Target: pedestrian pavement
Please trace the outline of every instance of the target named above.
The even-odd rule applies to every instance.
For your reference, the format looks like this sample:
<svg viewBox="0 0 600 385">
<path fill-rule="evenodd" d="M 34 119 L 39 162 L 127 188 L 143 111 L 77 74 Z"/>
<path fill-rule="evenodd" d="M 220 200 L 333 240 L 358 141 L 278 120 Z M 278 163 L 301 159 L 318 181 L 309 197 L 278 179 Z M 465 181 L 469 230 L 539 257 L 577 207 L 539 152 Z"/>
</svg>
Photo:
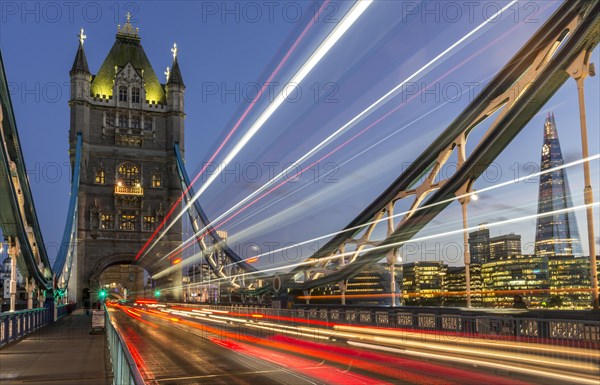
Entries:
<svg viewBox="0 0 600 385">
<path fill-rule="evenodd" d="M 78 309 L 71 314 L 63 317 L 56 322 L 41 328 L 23 339 L 0 350 L 0 385 L 34 384 L 57 385 L 108 385 L 112 383 L 111 366 L 105 334 L 90 334 L 91 328 L 91 317 L 82 309 Z"/>
</svg>

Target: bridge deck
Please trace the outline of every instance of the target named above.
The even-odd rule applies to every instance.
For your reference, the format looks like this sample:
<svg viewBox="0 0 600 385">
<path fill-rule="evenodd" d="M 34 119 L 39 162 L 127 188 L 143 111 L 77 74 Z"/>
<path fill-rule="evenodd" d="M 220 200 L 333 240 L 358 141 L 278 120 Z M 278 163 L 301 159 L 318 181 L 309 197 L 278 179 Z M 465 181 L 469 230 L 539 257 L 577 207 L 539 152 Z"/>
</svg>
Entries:
<svg viewBox="0 0 600 385">
<path fill-rule="evenodd" d="M 85 310 L 77 310 L 56 322 L 33 333 L 17 343 L 8 346 L 0 351 L 0 358 L 1 366 L 0 381 L 1 385 L 21 384 L 25 383 L 30 384 L 92 385 L 111 384 L 112 378 L 109 359 L 105 352 L 107 348 L 105 335 L 90 335 L 91 317 L 85 314 Z"/>
</svg>

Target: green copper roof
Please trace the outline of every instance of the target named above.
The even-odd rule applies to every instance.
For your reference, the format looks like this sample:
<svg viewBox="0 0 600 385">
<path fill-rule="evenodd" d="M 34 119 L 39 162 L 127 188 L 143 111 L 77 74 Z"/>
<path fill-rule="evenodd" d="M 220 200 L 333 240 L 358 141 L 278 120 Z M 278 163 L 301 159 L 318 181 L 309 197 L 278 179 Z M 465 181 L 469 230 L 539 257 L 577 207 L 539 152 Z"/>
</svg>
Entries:
<svg viewBox="0 0 600 385">
<path fill-rule="evenodd" d="M 92 82 L 91 89 L 92 96 L 99 95 L 113 96 L 113 86 L 116 73 L 114 67 L 124 67 L 129 63 L 143 75 L 144 80 L 147 100 L 165 104 L 165 93 L 140 43 L 140 37 L 118 33 L 114 44 L 95 77 Z"/>
</svg>

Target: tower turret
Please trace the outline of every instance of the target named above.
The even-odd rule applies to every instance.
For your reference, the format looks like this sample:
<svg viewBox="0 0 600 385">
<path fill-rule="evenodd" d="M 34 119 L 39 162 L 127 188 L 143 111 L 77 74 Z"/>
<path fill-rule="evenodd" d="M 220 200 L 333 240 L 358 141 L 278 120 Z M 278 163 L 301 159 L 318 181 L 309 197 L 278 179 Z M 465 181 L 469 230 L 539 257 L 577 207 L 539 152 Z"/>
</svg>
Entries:
<svg viewBox="0 0 600 385">
<path fill-rule="evenodd" d="M 168 130 L 166 130 L 172 134 L 172 143 L 179 143 L 181 148 L 183 148 L 183 136 L 185 114 L 184 111 L 184 99 L 185 87 L 178 62 L 178 50 L 176 42 L 171 50 L 173 54 L 173 61 L 171 71 L 167 66 L 166 76 L 167 74 L 166 92 L 168 120 Z"/>
<path fill-rule="evenodd" d="M 87 37 L 84 33 L 83 27 L 78 35 L 79 39 L 79 46 L 71 69 L 69 73 L 71 82 L 71 100 L 88 100 L 90 93 L 91 78 L 92 78 L 88 65 L 83 45 L 84 41 Z"/>
<path fill-rule="evenodd" d="M 78 35 L 79 41 L 78 49 L 70 73 L 70 99 L 69 104 L 71 108 L 71 119 L 70 142 L 74 145 L 77 132 L 83 132 L 85 140 L 89 134 L 84 124 L 89 118 L 89 101 L 92 76 L 90 72 L 83 46 L 86 36 L 82 27 Z"/>
</svg>

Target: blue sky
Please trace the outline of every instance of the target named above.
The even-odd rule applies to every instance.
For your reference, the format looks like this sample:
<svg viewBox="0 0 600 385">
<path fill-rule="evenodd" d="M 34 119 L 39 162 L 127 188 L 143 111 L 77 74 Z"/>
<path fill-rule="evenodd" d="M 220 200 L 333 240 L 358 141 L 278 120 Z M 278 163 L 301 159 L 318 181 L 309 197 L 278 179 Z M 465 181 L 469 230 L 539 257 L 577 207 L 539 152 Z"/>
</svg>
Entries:
<svg viewBox="0 0 600 385">
<path fill-rule="evenodd" d="M 166 65 L 171 65 L 171 45 L 176 41 L 180 50 L 179 61 L 186 86 L 186 165 L 193 176 L 209 158 L 245 110 L 260 84 L 265 81 L 309 22 L 315 22 L 274 79 L 273 90 L 277 93 L 353 4 L 347 1 L 331 1 L 315 21 L 315 13 L 322 2 L 245 2 L 225 1 L 205 2 L 149 1 L 145 2 L 79 2 L 77 6 L 59 2 L 2 2 L 0 43 L 12 91 L 13 104 L 45 242 L 57 244 L 61 239 L 69 193 L 67 135 L 69 126 L 68 91 L 69 72 L 77 47 L 76 35 L 83 26 L 86 35 L 85 48 L 91 71 L 95 74 L 113 43 L 117 24 L 123 24 L 127 10 L 133 13 L 132 23 L 139 28 L 143 46 L 161 82 Z M 230 233 L 232 244 L 243 256 L 338 231 L 380 193 L 446 127 L 561 3 L 550 1 L 524 3 L 509 10 L 451 52 L 410 85 L 419 89 L 434 83 L 433 91 L 413 100 L 302 175 L 297 182 L 287 184 L 222 226 Z M 217 179 L 200 199 L 210 218 L 215 218 L 268 181 L 270 174 L 279 172 L 470 31 L 507 2 L 480 2 L 470 11 L 459 1 L 456 9 L 447 6 L 448 2 L 380 2 L 373 4 L 299 87 L 302 93 L 291 96 L 241 152 L 224 177 Z M 548 111 L 554 111 L 564 155 L 568 161 L 581 158 L 575 83 L 570 79 L 497 160 L 490 174 L 475 183 L 478 189 L 520 176 L 539 165 L 544 117 Z M 470 225 L 536 213 L 537 187 L 535 181 L 487 192 L 470 210 Z M 415 244 L 406 260 L 428 258 L 432 252 L 452 264 L 461 264 L 446 245 L 462 242 L 460 234 Z M 587 81 L 588 124 L 591 155 L 599 150 L 598 76 Z M 408 88 L 313 157 L 320 158 L 409 98 Z M 424 235 L 460 229 L 460 207 L 455 203 L 423 231 Z M 218 159 L 226 154 L 269 103 L 268 95 L 257 103 Z M 511 232 L 522 234 L 524 245 L 533 241 L 535 223 L 528 221 L 492 229 L 493 235 Z M 582 203 L 581 165 L 568 170 L 575 206 Z M 295 261 L 307 257 L 323 240 L 287 256 Z M 577 212 L 584 250 L 587 246 L 583 212 Z M 598 161 L 592 163 L 596 200 L 598 195 Z M 262 266 L 286 261 L 283 254 L 260 262 Z M 597 49 L 593 61 L 599 62 Z"/>
</svg>

